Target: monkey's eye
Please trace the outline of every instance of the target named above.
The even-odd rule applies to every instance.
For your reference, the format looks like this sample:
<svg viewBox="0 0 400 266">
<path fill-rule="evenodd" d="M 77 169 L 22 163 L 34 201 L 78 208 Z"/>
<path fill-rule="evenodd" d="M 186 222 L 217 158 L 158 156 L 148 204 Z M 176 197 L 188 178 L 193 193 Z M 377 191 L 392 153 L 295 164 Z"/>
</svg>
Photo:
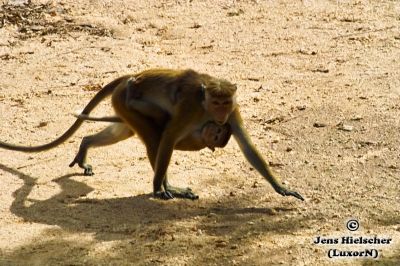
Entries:
<svg viewBox="0 0 400 266">
<path fill-rule="evenodd" d="M 232 103 L 232 101 L 231 100 L 227 100 L 223 102 L 223 105 L 231 105 Z"/>
<path fill-rule="evenodd" d="M 213 102 L 212 100 L 212 104 L 215 105 L 219 105 L 220 104 L 219 101 L 214 100 Z"/>
</svg>

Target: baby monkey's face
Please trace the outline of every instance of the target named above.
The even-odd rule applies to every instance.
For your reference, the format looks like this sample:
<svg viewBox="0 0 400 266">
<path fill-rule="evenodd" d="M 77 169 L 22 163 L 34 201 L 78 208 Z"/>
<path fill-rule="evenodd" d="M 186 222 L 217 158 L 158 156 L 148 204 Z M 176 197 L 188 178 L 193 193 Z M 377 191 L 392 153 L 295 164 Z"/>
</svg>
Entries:
<svg viewBox="0 0 400 266">
<path fill-rule="evenodd" d="M 231 131 L 230 126 L 226 124 L 224 125 L 217 125 L 216 123 L 210 122 L 203 126 L 201 133 L 201 136 L 205 145 L 213 151 L 215 150 L 215 147 L 224 147 L 227 143 L 231 135 Z"/>
</svg>

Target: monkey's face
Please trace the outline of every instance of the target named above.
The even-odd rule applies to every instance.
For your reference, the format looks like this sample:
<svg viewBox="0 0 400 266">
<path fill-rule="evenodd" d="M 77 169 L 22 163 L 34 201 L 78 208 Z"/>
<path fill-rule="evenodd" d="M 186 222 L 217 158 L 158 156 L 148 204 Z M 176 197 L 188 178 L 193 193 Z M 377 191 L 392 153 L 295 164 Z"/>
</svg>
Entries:
<svg viewBox="0 0 400 266">
<path fill-rule="evenodd" d="M 203 141 L 209 149 L 210 148 L 213 152 L 216 146 L 217 147 L 224 147 L 227 143 L 231 135 L 230 125 L 225 125 L 221 126 L 216 124 L 212 122 L 208 122 L 202 129 L 201 136 Z"/>
<path fill-rule="evenodd" d="M 226 123 L 235 106 L 236 103 L 235 96 L 229 97 L 218 97 L 212 96 L 207 93 L 205 93 L 204 107 L 205 109 L 216 123 L 220 125 L 222 125 Z"/>
</svg>

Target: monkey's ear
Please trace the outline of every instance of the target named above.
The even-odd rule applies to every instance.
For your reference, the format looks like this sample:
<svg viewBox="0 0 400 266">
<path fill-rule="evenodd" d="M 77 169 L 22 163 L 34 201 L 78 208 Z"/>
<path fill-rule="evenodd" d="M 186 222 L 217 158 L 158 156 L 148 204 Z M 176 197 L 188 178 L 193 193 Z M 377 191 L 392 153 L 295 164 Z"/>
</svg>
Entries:
<svg viewBox="0 0 400 266">
<path fill-rule="evenodd" d="M 200 87 L 201 85 L 201 100 L 204 101 L 206 96 L 205 97 L 207 87 L 202 83 L 201 83 Z"/>
<path fill-rule="evenodd" d="M 134 86 L 132 85 L 136 82 L 136 78 L 134 77 L 130 77 L 128 80 L 128 86 Z"/>
<path fill-rule="evenodd" d="M 237 88 L 237 84 L 233 84 L 234 90 L 236 93 L 238 86 Z"/>
</svg>

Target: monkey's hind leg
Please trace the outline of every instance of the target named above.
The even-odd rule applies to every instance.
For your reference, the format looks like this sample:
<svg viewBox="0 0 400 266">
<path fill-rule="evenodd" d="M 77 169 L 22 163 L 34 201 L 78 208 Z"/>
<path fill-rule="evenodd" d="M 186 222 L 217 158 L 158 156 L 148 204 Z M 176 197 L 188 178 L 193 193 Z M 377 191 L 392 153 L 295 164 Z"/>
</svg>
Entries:
<svg viewBox="0 0 400 266">
<path fill-rule="evenodd" d="M 104 129 L 98 133 L 93 135 L 87 136 L 83 138 L 78 152 L 74 159 L 69 166 L 72 167 L 77 163 L 80 168 L 84 169 L 84 175 L 89 176 L 94 175 L 93 170 L 91 165 L 86 163 L 86 160 L 88 149 L 92 147 L 97 147 L 109 145 L 114 144 L 118 142 L 126 139 L 133 135 L 133 133 L 127 126 L 122 123 L 115 123 Z"/>
</svg>

